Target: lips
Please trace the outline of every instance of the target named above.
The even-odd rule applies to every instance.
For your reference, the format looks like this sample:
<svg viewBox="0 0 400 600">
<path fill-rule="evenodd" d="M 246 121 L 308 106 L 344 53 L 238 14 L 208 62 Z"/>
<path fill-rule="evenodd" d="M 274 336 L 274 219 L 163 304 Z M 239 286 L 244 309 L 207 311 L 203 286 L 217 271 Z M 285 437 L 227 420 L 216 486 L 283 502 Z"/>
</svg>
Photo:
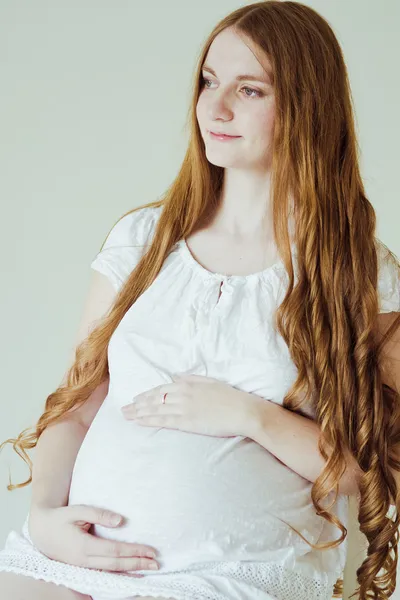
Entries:
<svg viewBox="0 0 400 600">
<path fill-rule="evenodd" d="M 234 136 L 227 134 L 214 131 L 209 130 L 209 133 L 212 133 L 214 135 L 223 137 L 236 138 L 241 136 Z"/>
</svg>

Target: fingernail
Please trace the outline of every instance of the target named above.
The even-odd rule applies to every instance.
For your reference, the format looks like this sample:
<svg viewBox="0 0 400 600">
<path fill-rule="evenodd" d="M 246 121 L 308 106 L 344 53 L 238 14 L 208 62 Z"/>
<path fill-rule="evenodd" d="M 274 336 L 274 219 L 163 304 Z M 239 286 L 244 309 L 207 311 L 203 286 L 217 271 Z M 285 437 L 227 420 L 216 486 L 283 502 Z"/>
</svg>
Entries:
<svg viewBox="0 0 400 600">
<path fill-rule="evenodd" d="M 156 556 L 156 554 L 152 551 L 146 553 L 146 557 L 153 558 L 157 557 Z"/>
<path fill-rule="evenodd" d="M 149 565 L 149 569 L 154 570 L 158 570 L 159 567 L 158 564 L 152 563 L 150 564 Z"/>
</svg>

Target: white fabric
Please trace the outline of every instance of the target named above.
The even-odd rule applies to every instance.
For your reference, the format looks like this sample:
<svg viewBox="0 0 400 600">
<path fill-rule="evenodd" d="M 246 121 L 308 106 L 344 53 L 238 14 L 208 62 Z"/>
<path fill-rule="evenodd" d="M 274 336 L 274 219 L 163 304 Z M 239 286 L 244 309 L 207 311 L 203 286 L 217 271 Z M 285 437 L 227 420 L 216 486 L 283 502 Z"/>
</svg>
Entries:
<svg viewBox="0 0 400 600">
<path fill-rule="evenodd" d="M 147 576 L 140 580 L 127 574 L 96 571 L 59 563 L 42 555 L 31 543 L 26 521 L 21 534 L 12 531 L 0 556 L 0 569 L 51 581 L 93 596 L 94 600 L 127 598 L 136 595 L 171 597 L 182 600 L 331 600 L 333 584 L 344 570 L 347 542 L 329 551 L 313 551 L 287 524 L 291 524 L 313 543 L 338 539 L 340 532 L 316 514 L 310 497 L 311 483 L 288 468 L 260 445 L 248 437 L 218 438 L 174 430 L 142 426 L 124 419 L 119 409 L 139 393 L 171 380 L 172 373 L 185 372 L 217 378 L 243 390 L 281 404 L 297 373 L 286 345 L 273 326 L 273 313 L 283 298 L 288 278 L 281 261 L 263 271 L 246 276 L 227 276 L 208 271 L 195 260 L 184 240 L 179 241 L 168 256 L 156 280 L 126 313 L 109 342 L 110 389 L 78 453 L 71 484 L 69 504 L 83 503 L 108 508 L 124 515 L 127 523 L 116 529 L 94 528 L 98 536 L 153 545 L 158 551 L 159 572 L 139 571 Z M 150 242 L 162 207 L 146 207 L 124 216 L 112 229 L 102 249 L 90 266 L 108 276 L 118 291 Z M 379 292 L 382 312 L 400 309 L 400 285 L 394 269 L 380 250 Z M 346 526 L 348 497 L 340 495 L 333 509 Z M 223 284 L 220 300 L 218 296 L 221 279 Z"/>
</svg>

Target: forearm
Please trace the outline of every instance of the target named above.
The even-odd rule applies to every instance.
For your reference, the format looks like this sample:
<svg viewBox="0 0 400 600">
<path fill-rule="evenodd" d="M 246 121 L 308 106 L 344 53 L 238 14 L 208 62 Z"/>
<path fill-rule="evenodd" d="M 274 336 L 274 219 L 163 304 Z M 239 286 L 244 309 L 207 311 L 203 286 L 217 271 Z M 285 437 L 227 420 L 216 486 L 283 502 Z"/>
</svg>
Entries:
<svg viewBox="0 0 400 600">
<path fill-rule="evenodd" d="M 42 506 L 54 508 L 67 505 L 73 467 L 80 447 L 87 432 L 87 428 L 73 418 L 68 418 L 50 425 L 45 429 L 39 439 L 36 447 L 32 473 L 32 489 L 31 508 Z"/>
<path fill-rule="evenodd" d="M 288 467 L 309 481 L 314 482 L 322 472 L 325 464 L 325 460 L 320 453 L 318 447 L 318 441 L 321 427 L 314 421 L 302 415 L 293 412 L 271 401 L 266 401 L 259 404 L 258 418 L 254 418 L 254 412 L 249 423 L 249 437 L 265 448 Z M 339 483 L 339 493 L 347 495 L 357 495 L 359 490 L 357 481 L 361 472 L 356 461 L 351 455 L 346 454 L 347 468 Z"/>
<path fill-rule="evenodd" d="M 109 382 L 108 376 L 92 393 L 86 401 L 76 409 L 72 409 L 63 415 L 59 420 L 47 427 L 39 438 L 36 448 L 32 476 L 32 494 L 31 507 L 40 505 L 50 507 L 63 506 L 67 504 L 72 473 L 77 454 L 85 436 L 102 404 L 108 392 Z"/>
</svg>

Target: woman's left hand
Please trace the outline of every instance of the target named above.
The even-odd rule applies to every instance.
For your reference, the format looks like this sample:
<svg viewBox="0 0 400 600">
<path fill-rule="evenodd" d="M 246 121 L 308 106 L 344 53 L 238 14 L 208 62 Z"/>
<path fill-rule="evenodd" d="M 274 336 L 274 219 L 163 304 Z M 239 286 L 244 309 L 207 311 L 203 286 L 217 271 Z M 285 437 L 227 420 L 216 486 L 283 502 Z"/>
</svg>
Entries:
<svg viewBox="0 0 400 600">
<path fill-rule="evenodd" d="M 172 375 L 173 383 L 163 384 L 144 392 L 133 398 L 132 403 L 125 406 L 121 409 L 126 419 L 135 421 L 139 425 L 180 430 L 188 432 L 217 437 L 249 436 L 254 419 L 262 417 L 259 412 L 264 399 L 256 395 L 242 391 L 216 379 L 199 375 L 185 374 L 181 375 Z M 161 402 L 163 393 L 167 393 L 165 405 Z"/>
</svg>

